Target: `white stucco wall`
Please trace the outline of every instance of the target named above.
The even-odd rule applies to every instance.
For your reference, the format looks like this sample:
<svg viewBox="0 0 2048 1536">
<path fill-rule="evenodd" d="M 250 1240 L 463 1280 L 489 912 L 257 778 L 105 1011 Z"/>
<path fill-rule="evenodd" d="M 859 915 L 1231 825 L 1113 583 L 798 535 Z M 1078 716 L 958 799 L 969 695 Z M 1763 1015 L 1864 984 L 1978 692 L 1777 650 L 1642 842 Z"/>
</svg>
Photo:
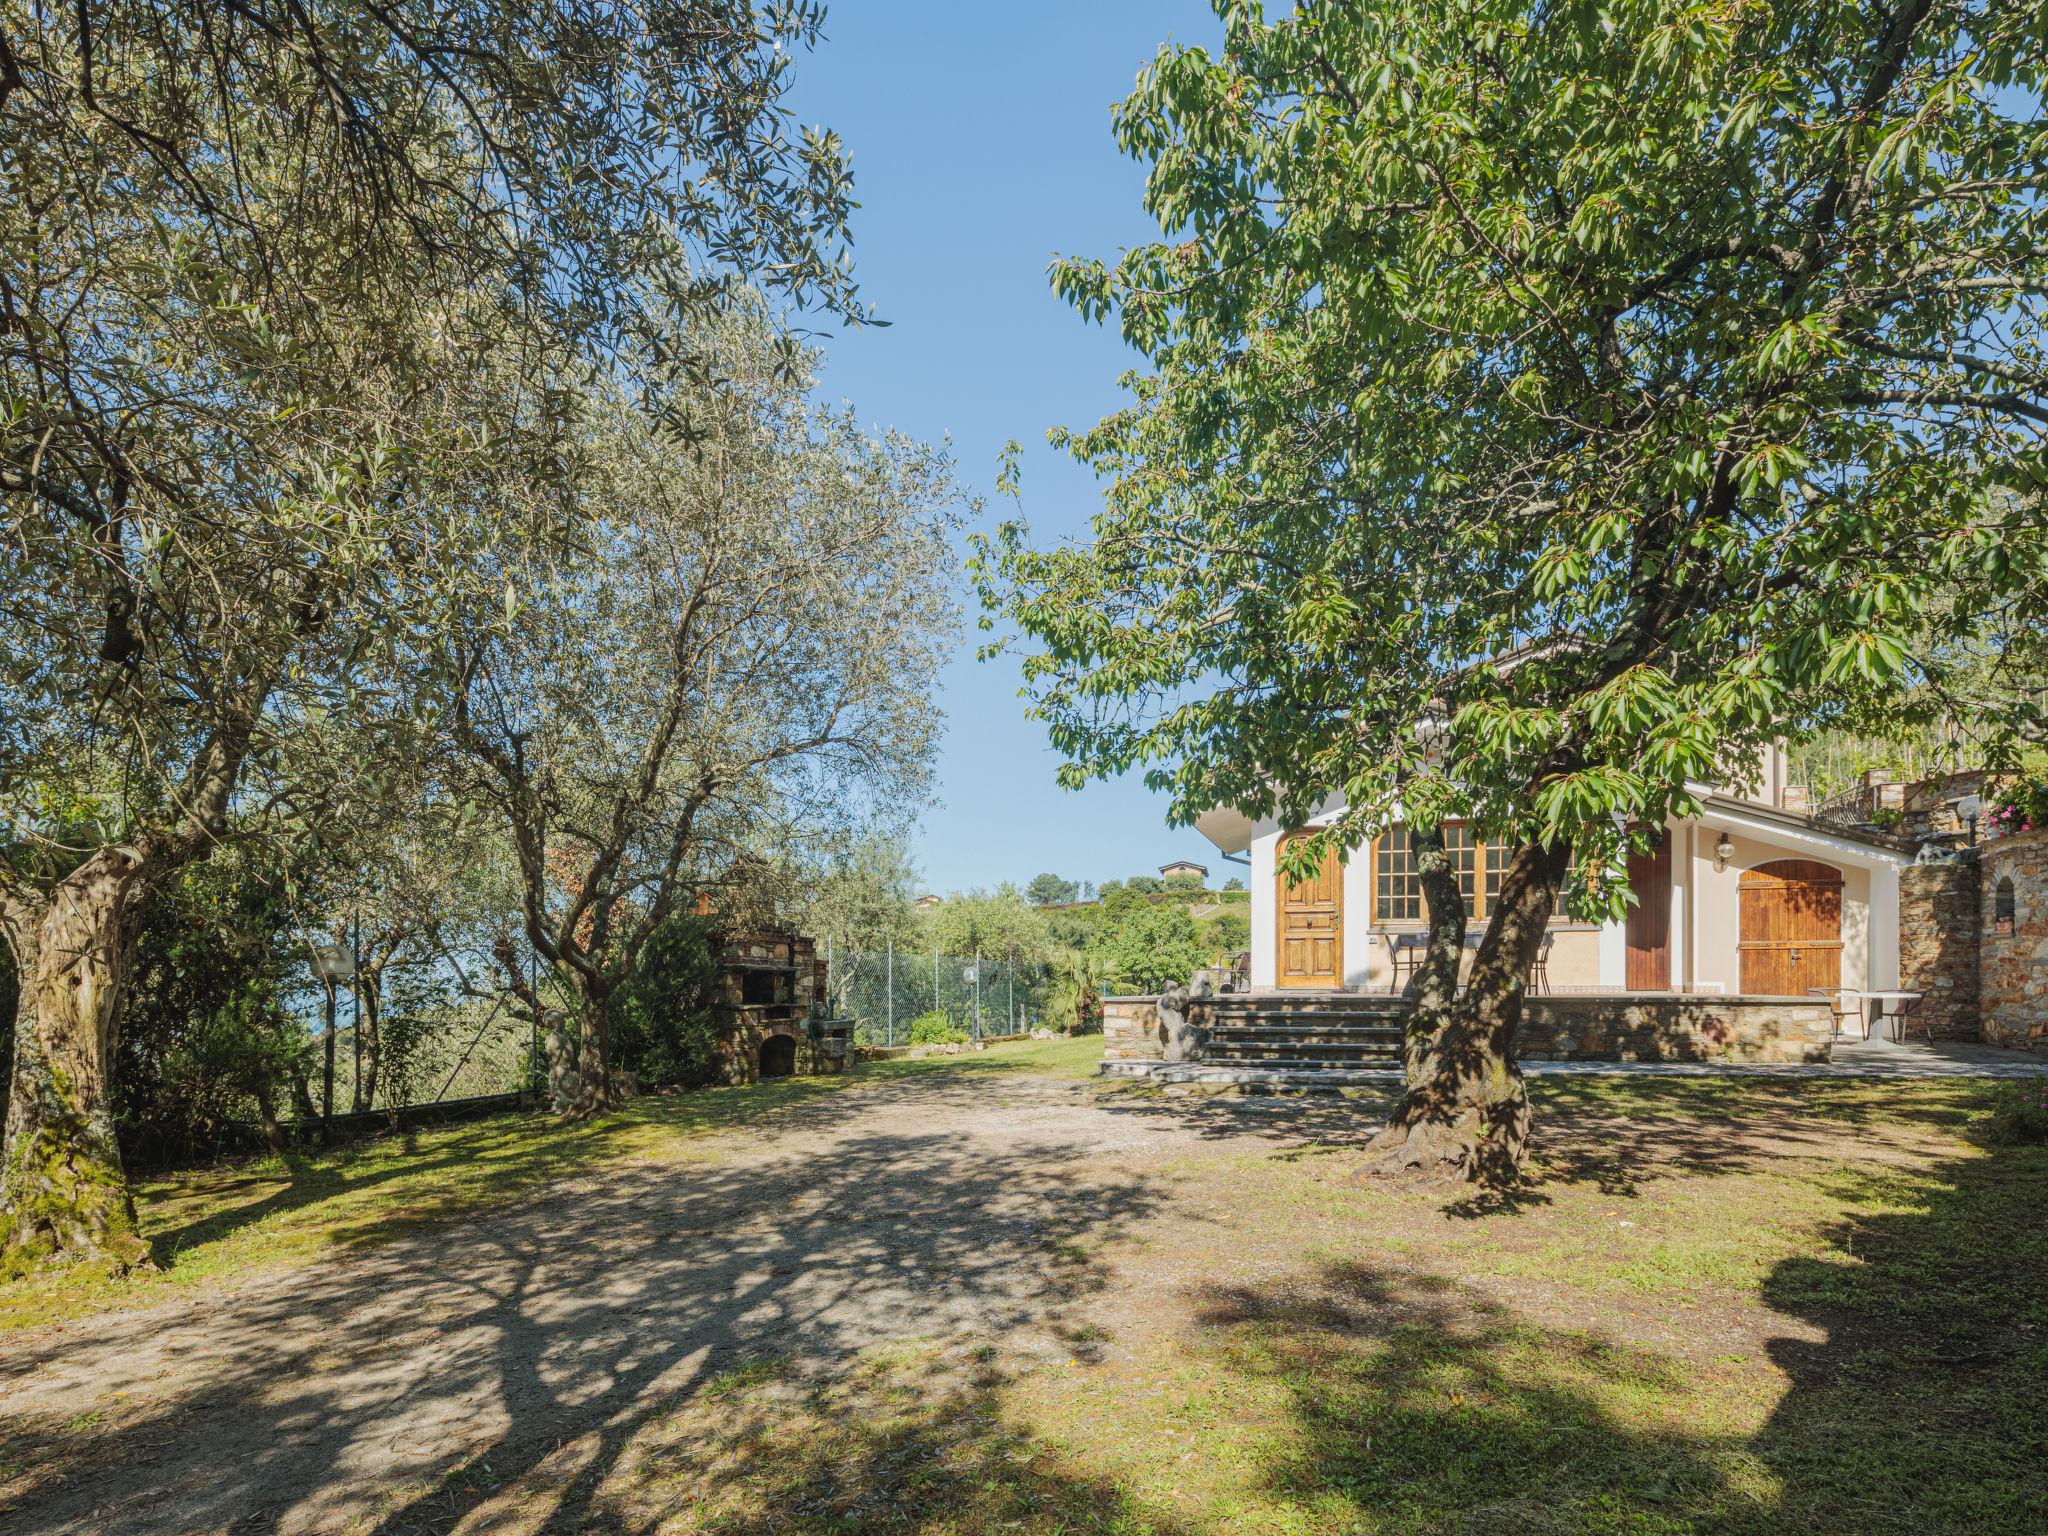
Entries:
<svg viewBox="0 0 2048 1536">
<path fill-rule="evenodd" d="M 1898 975 L 1898 872 L 1902 858 L 1796 828 L 1735 826 L 1740 817 L 1711 814 L 1698 822 L 1673 824 L 1668 830 L 1673 852 L 1670 937 L 1673 988 L 1739 993 L 1739 882 L 1743 869 L 1785 858 L 1811 858 L 1843 870 L 1843 986 L 1895 988 Z M 1360 848 L 1345 863 L 1343 875 L 1343 976 L 1346 987 L 1380 991 L 1388 985 L 1389 967 L 1384 940 L 1373 924 L 1369 855 Z M 1553 988 L 1623 988 L 1626 983 L 1626 924 L 1593 927 L 1561 926 L 1556 929 L 1548 972 Z M 1249 845 L 1251 982 L 1256 989 L 1277 987 L 1277 853 L 1281 830 L 1269 822 L 1258 827 Z M 1714 846 L 1725 830 L 1736 848 L 1725 870 L 1714 870 Z M 1340 807 L 1331 801 L 1320 814 L 1333 816 Z"/>
<path fill-rule="evenodd" d="M 1871 987 L 1871 870 L 1851 864 L 1839 851 L 1794 847 L 1733 831 L 1728 833 L 1735 850 L 1725 869 L 1715 870 L 1713 848 L 1721 832 L 1703 829 L 1695 842 L 1691 873 L 1697 895 L 1697 918 L 1694 934 L 1698 949 L 1695 980 L 1720 983 L 1724 992 L 1740 993 L 1740 879 L 1746 869 L 1788 858 L 1812 859 L 1840 870 L 1843 876 L 1841 986 Z M 1893 907 L 1893 965 L 1896 969 L 1896 911 Z"/>
</svg>

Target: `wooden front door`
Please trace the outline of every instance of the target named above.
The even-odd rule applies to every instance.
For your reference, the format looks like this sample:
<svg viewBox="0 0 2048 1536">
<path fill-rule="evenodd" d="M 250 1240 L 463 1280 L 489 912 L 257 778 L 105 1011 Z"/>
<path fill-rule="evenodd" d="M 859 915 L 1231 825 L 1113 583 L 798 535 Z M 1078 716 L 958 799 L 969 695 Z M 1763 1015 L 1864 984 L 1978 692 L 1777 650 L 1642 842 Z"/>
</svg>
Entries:
<svg viewBox="0 0 2048 1536">
<path fill-rule="evenodd" d="M 1326 853 L 1321 870 L 1298 884 L 1289 883 L 1284 873 L 1277 874 L 1278 940 L 1277 984 L 1282 988 L 1335 987 L 1342 985 L 1342 864 L 1333 848 Z M 1285 853 L 1287 840 L 1282 839 L 1281 854 Z"/>
<path fill-rule="evenodd" d="M 1789 859 L 1768 863 L 1743 872 L 1739 889 L 1739 953 L 1742 993 L 1801 997 L 1812 988 L 1842 986 L 1841 912 L 1843 876 L 1839 869 L 1813 860 Z"/>
<path fill-rule="evenodd" d="M 1626 987 L 1633 991 L 1666 991 L 1671 987 L 1670 932 L 1672 856 L 1668 837 L 1662 837 L 1653 852 L 1630 854 L 1627 865 L 1629 884 L 1637 903 L 1629 912 L 1626 924 Z"/>
</svg>

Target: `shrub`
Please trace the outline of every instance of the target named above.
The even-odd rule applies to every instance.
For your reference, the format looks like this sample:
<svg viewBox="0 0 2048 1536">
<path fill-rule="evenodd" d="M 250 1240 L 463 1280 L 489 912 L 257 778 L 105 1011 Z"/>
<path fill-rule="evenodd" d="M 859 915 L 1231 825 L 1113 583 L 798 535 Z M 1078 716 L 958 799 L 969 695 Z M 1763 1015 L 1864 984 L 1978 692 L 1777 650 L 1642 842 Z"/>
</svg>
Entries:
<svg viewBox="0 0 2048 1536">
<path fill-rule="evenodd" d="M 2048 1075 L 2027 1078 L 2001 1081 L 1994 1087 L 1990 1129 L 1994 1140 L 2010 1143 L 2048 1143 Z"/>
<path fill-rule="evenodd" d="M 917 1045 L 964 1043 L 969 1037 L 967 1033 L 957 1025 L 943 1012 L 934 1010 L 919 1016 L 911 1021 L 909 1028 L 909 1043 Z"/>
<path fill-rule="evenodd" d="M 696 1086 L 710 1080 L 716 1059 L 716 1030 L 714 1008 L 716 926 L 714 920 L 680 913 L 667 919 L 649 936 L 634 975 L 614 1000 L 610 1021 L 611 1065 L 633 1072 L 644 1087 Z"/>
<path fill-rule="evenodd" d="M 1155 992 L 1175 982 L 1185 982 L 1207 961 L 1194 922 L 1183 906 L 1145 906 L 1121 915 L 1098 938 L 1096 957 L 1103 973 L 1118 989 L 1134 992 Z"/>
<path fill-rule="evenodd" d="M 2036 773 L 2022 776 L 1999 790 L 1988 820 L 1997 832 L 2006 835 L 2030 831 L 2048 824 L 2048 775 Z"/>
</svg>

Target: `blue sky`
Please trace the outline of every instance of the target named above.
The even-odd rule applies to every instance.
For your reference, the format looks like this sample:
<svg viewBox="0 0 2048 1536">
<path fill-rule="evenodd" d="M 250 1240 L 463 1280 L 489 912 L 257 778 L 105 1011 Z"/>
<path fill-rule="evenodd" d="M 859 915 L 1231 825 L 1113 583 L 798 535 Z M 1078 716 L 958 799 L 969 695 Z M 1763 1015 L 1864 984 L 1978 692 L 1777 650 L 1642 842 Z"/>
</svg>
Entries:
<svg viewBox="0 0 2048 1536">
<path fill-rule="evenodd" d="M 822 393 L 854 402 L 863 421 L 933 440 L 950 433 L 965 482 L 991 500 L 998 451 L 1012 437 L 1024 445 L 1023 508 L 1041 537 L 1080 534 L 1101 497 L 1096 481 L 1044 445 L 1051 424 L 1088 425 L 1118 403 L 1117 377 L 1135 360 L 1113 331 L 1088 325 L 1051 295 L 1045 269 L 1053 252 L 1112 256 L 1155 232 L 1141 205 L 1143 167 L 1119 155 L 1109 130 L 1109 109 L 1164 40 L 1210 41 L 1218 30 L 1206 0 L 1038 0 L 1014 6 L 941 0 L 838 0 L 830 9 L 825 45 L 799 61 L 794 105 L 803 122 L 832 126 L 848 144 L 862 208 L 854 228 L 862 296 L 892 325 L 829 338 Z M 923 810 L 913 850 L 930 888 L 941 892 L 1028 878 L 1044 869 L 1094 882 L 1151 870 L 1172 857 L 1200 858 L 1218 881 L 1234 872 L 1195 831 L 1167 828 L 1164 802 L 1134 778 L 1062 792 L 1042 727 L 1025 720 L 1014 661 L 975 662 L 972 631 L 945 675 L 942 702 L 947 718 L 936 805 Z"/>
</svg>

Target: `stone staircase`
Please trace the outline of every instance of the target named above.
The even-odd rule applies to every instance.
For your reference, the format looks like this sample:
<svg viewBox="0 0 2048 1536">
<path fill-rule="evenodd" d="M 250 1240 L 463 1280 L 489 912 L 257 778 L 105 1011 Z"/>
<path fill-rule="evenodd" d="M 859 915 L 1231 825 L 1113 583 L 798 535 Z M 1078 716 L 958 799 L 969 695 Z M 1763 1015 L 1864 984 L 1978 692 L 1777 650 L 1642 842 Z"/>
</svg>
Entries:
<svg viewBox="0 0 2048 1536">
<path fill-rule="evenodd" d="M 1227 995 L 1198 1002 L 1190 1010 L 1190 1021 L 1203 1027 L 1206 1041 L 1200 1062 L 1169 1069 L 1155 1063 L 1104 1061 L 1102 1075 L 1218 1082 L 1283 1075 L 1290 1080 L 1327 1074 L 1341 1077 L 1362 1072 L 1377 1077 L 1400 1068 L 1404 1003 L 1392 996 L 1334 992 L 1297 992 L 1271 995 Z"/>
</svg>

